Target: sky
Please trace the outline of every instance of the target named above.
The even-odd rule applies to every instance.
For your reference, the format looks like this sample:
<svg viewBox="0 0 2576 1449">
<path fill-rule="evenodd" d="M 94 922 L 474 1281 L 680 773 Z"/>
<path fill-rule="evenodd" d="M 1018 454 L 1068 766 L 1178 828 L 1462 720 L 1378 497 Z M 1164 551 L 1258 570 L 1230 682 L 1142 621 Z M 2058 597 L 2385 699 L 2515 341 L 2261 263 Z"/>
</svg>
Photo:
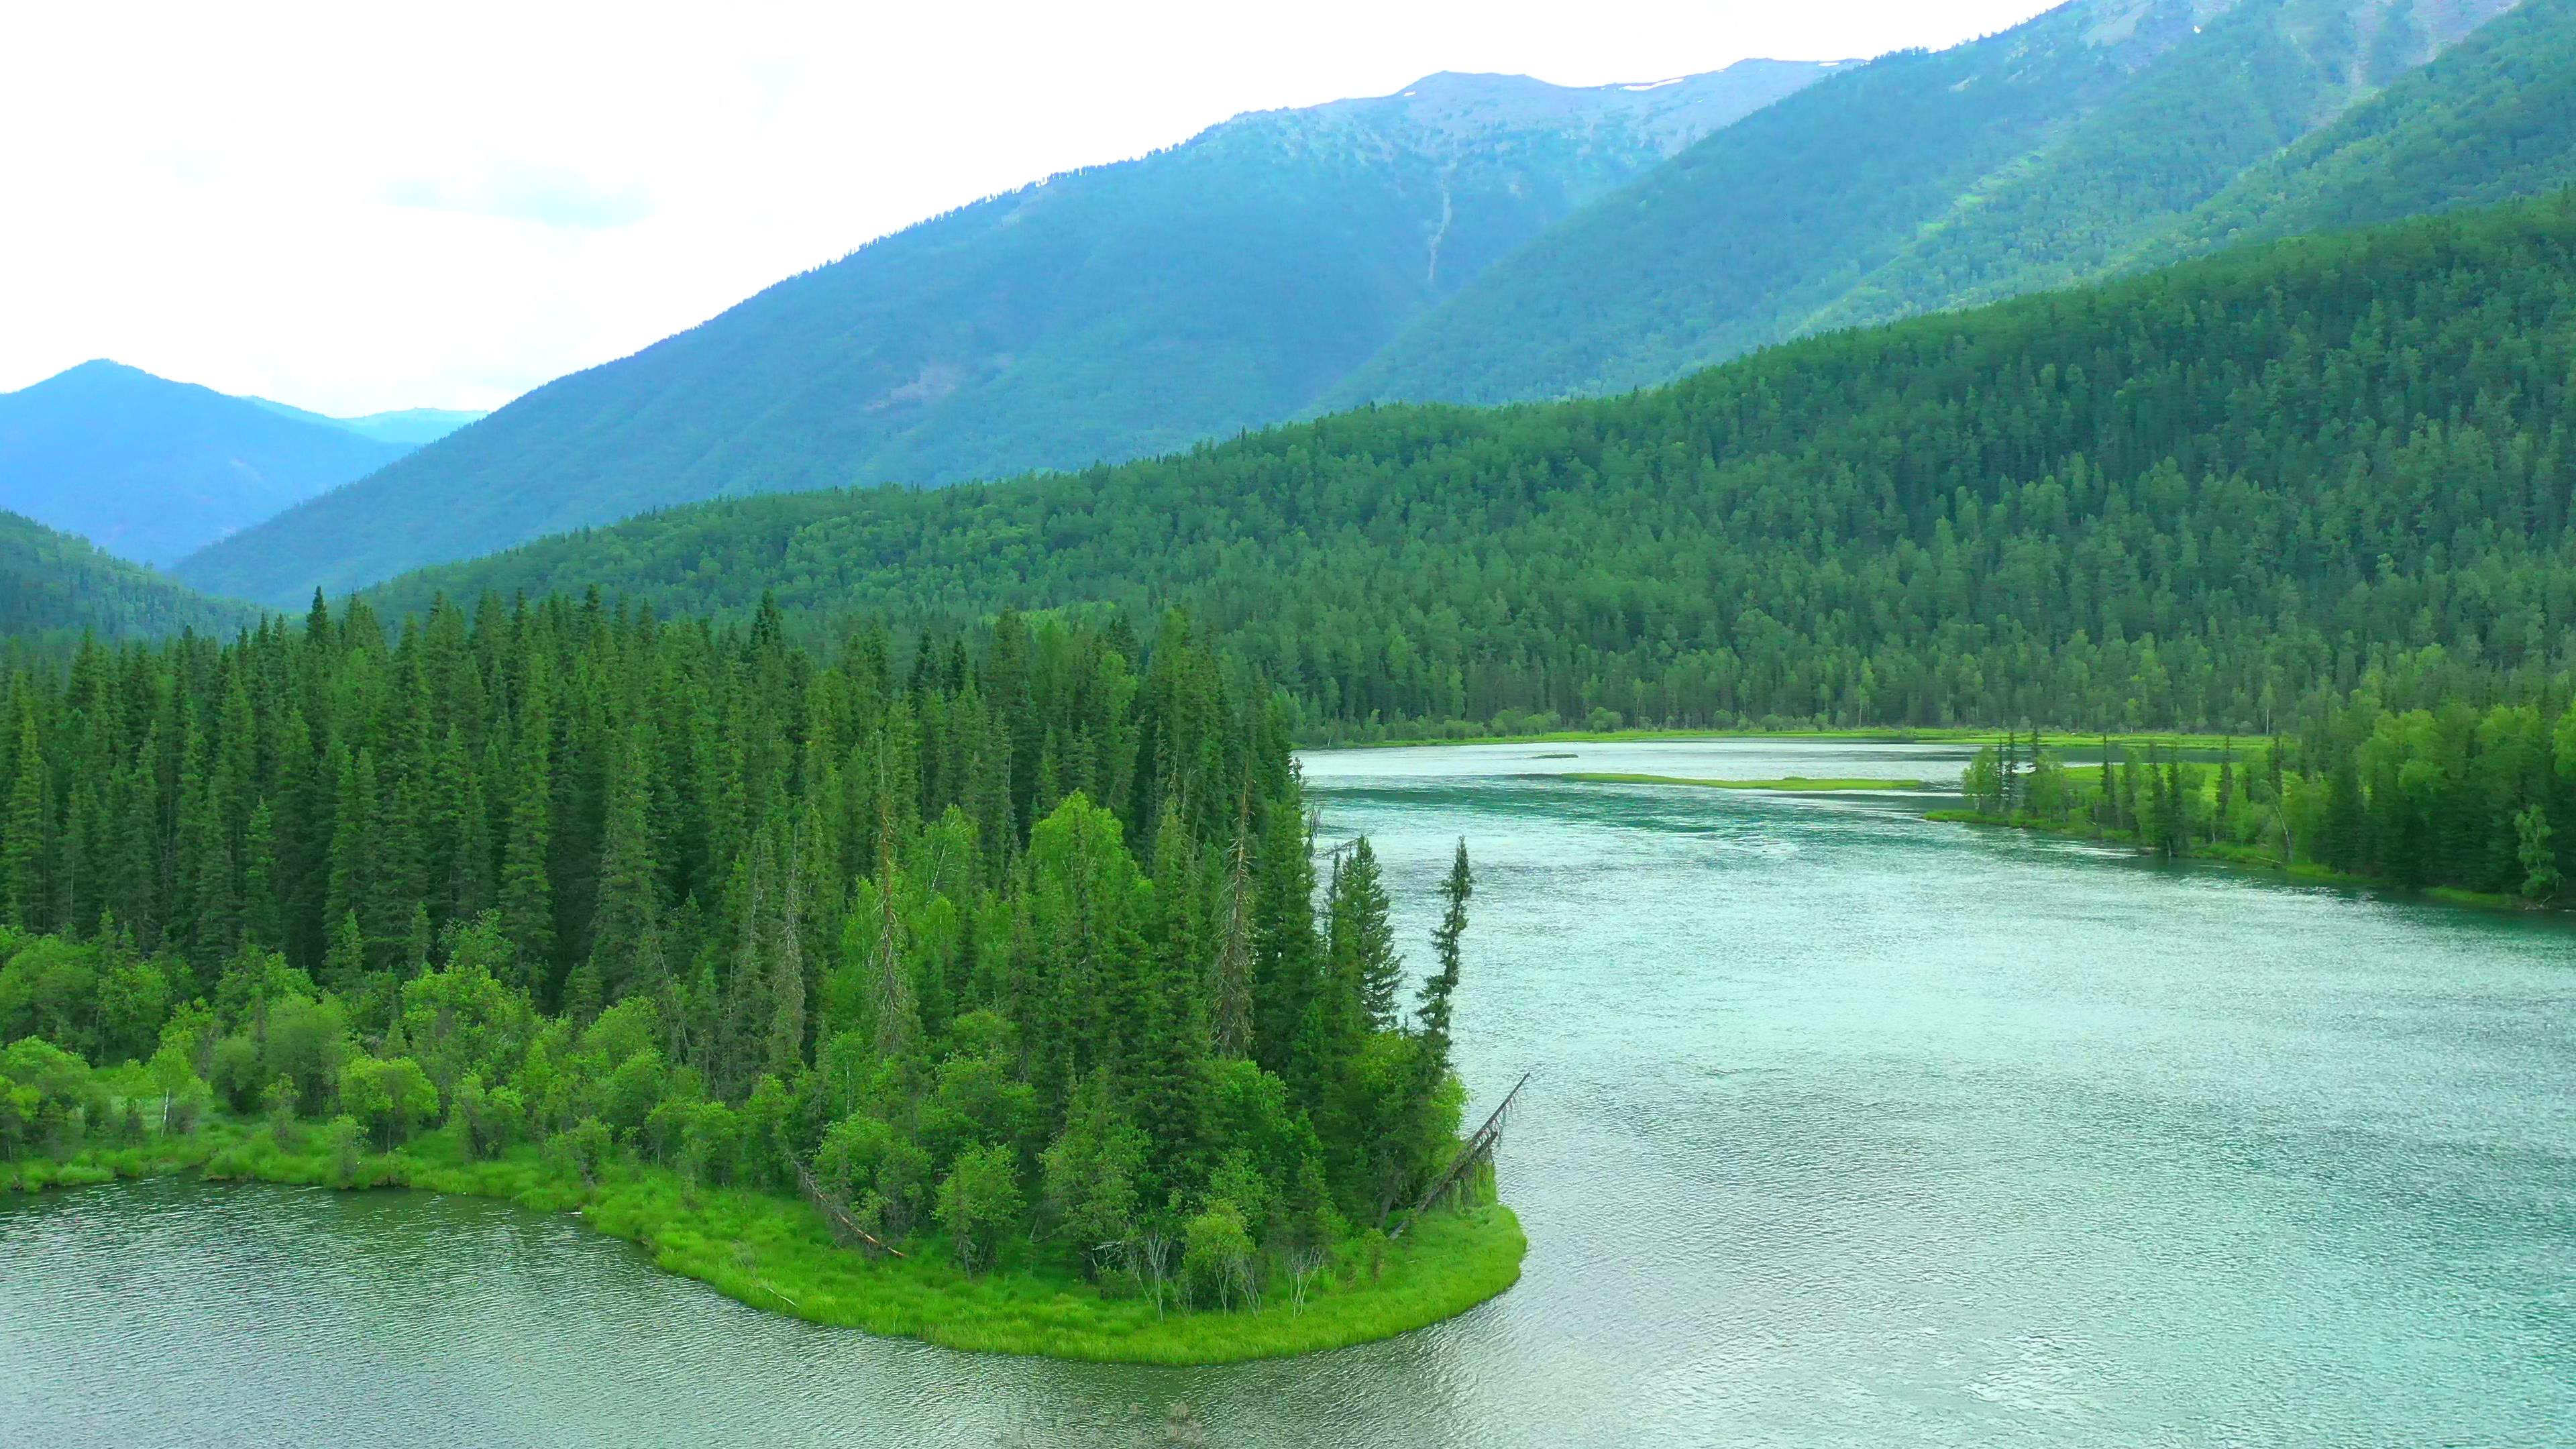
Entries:
<svg viewBox="0 0 2576 1449">
<path fill-rule="evenodd" d="M 2049 0 L 1803 0 L 1796 5 L 1655 0 L 1267 0 L 1015 5 L 587 5 L 444 3 L 152 5 L 89 1 L 16 7 L 0 52 L 0 392 L 94 357 L 341 416 L 409 407 L 491 408 L 548 379 L 633 352 L 780 280 L 928 216 L 1066 169 L 1136 156 L 1242 112 L 1386 93 L 1440 70 L 1523 73 L 1568 86 L 1642 81 L 1715 69 L 1744 58 L 1849 59 L 1992 34 L 2050 7 Z"/>
</svg>

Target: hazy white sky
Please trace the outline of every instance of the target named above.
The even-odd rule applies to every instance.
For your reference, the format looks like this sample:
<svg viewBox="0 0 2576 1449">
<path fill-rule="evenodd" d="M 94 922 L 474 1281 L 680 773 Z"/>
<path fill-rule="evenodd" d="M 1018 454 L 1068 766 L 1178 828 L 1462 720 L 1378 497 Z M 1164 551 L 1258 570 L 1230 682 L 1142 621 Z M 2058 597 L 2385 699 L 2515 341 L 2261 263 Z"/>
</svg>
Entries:
<svg viewBox="0 0 2576 1449">
<path fill-rule="evenodd" d="M 1068 168 L 1136 155 L 1243 111 L 1386 93 L 1434 70 L 1520 72 L 1568 85 L 1640 80 L 1713 69 L 1746 57 L 1845 58 L 1950 43 L 2017 24 L 2054 0 L 1801 0 L 1797 5 L 1629 0 L 1304 0 L 1299 3 L 869 4 L 544 5 L 536 3 L 138 4 L 13 4 L 0 45 L 0 391 L 18 388 L 91 356 L 341 415 L 409 406 L 490 407 L 553 376 L 629 353 L 775 281 L 940 210 Z"/>
</svg>

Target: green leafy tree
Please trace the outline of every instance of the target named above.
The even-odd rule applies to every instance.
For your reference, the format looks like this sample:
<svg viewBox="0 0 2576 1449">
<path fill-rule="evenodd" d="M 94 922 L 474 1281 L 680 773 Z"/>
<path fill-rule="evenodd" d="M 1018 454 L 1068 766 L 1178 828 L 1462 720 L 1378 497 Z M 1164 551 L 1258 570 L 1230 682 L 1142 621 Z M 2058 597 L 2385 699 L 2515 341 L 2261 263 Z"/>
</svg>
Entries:
<svg viewBox="0 0 2576 1449">
<path fill-rule="evenodd" d="M 995 1263 L 1007 1232 L 1016 1224 L 1023 1210 L 1016 1151 L 1004 1144 L 971 1148 L 961 1154 L 937 1191 L 937 1217 L 956 1259 L 969 1274 Z"/>
</svg>

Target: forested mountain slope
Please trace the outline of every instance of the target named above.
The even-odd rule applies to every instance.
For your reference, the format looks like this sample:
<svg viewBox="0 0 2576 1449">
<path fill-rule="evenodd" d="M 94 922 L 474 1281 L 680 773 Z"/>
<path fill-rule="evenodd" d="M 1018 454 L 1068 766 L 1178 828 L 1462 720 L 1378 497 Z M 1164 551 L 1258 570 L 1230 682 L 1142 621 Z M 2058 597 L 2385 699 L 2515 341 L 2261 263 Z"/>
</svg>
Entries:
<svg viewBox="0 0 2576 1449">
<path fill-rule="evenodd" d="M 17 392 L 0 394 L 0 506 L 83 536 L 124 557 L 161 565 L 403 455 L 409 445 L 361 435 L 327 418 L 283 415 L 269 405 L 162 378 L 113 362 L 93 360 Z"/>
<path fill-rule="evenodd" d="M 2056 724 L 2261 729 L 2310 691 L 2538 688 L 2576 658 L 2569 410 L 2576 385 L 2576 195 L 2245 250 L 2134 279 L 1801 342 L 1638 395 L 1504 410 L 1380 407 L 1126 467 L 932 491 L 835 491 L 687 508 L 400 581 L 383 592 L 390 606 L 597 584 L 672 612 L 741 612 L 767 591 L 809 614 L 862 609 L 950 622 L 1009 605 L 1186 603 L 1302 699 L 1311 721 L 1414 723 L 1552 715 L 1686 726 L 1761 720 L 1934 724 L 2028 718 Z"/>
<path fill-rule="evenodd" d="M 253 607 L 200 595 L 158 573 L 107 555 L 83 539 L 57 532 L 14 513 L 0 512 L 0 639 L 71 639 L 87 631 L 103 637 L 170 634 L 186 628 L 205 633 L 227 633 L 259 616 Z"/>
<path fill-rule="evenodd" d="M 1817 79 L 1828 67 L 1756 61 L 1664 85 L 1568 90 L 1517 77 L 1438 75 L 1396 96 L 1241 117 L 1149 158 L 1067 174 L 919 225 L 761 293 L 706 324 L 616 362 L 556 381 L 394 467 L 186 560 L 180 573 L 205 588 L 289 604 L 321 583 L 337 590 L 554 532 L 720 495 L 890 480 L 927 484 L 1144 456 L 1296 416 L 1421 312 L 1549 225 L 1709 132 Z"/>
<path fill-rule="evenodd" d="M 1403 399 L 1483 403 L 1599 393 L 1662 382 L 1691 369 L 1804 334 L 1998 299 L 2117 271 L 2251 168 L 2319 129 L 2508 7 L 2513 0 L 2079 0 L 2003 34 L 1941 53 L 1905 52 L 1844 73 L 1709 139 L 1495 266 L 1338 388 L 1329 403 Z M 2371 157 L 2354 157 L 2353 184 L 2371 188 Z"/>
<path fill-rule="evenodd" d="M 2456 206 L 2495 203 L 2576 182 L 2576 0 L 2525 0 L 2520 7 L 2314 136 L 2240 176 L 2172 232 L 2139 251 L 2137 261 L 2164 262 L 2247 241 L 2376 223 Z"/>
</svg>

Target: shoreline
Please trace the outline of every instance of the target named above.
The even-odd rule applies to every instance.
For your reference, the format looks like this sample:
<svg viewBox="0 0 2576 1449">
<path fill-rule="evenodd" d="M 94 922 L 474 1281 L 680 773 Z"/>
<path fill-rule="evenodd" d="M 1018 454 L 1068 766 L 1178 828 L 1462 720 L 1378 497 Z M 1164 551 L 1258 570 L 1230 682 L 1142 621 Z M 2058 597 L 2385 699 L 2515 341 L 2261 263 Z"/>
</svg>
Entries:
<svg viewBox="0 0 2576 1449">
<path fill-rule="evenodd" d="M 2008 731 L 1982 727 L 1887 727 L 1806 730 L 1676 729 L 1559 732 L 1302 743 L 1295 746 L 1300 752 L 1505 745 L 1763 741 L 1835 743 L 1983 745 L 2004 742 Z M 2247 742 L 2262 738 L 2252 734 L 2203 734 L 2180 731 L 2111 732 L 2107 738 L 2116 747 L 2173 746 L 2219 748 L 2230 741 Z M 2041 731 L 2044 741 L 2097 747 L 2105 737 L 2099 733 Z"/>
<path fill-rule="evenodd" d="M 1341 1244 L 1301 1312 L 1279 1291 L 1258 1310 L 1213 1313 L 1172 1308 L 1159 1315 L 1145 1296 L 1113 1296 L 1072 1273 L 1024 1263 L 970 1278 L 942 1258 L 873 1259 L 837 1243 L 823 1217 L 800 1198 L 737 1188 L 690 1188 L 668 1169 L 627 1162 L 602 1170 L 590 1184 L 546 1166 L 531 1146 L 482 1163 L 457 1161 L 438 1132 L 389 1152 L 366 1152 L 349 1178 L 340 1181 L 325 1149 L 281 1150 L 266 1128 L 226 1120 L 170 1140 L 86 1149 L 67 1162 L 38 1157 L 0 1165 L 0 1191 L 37 1192 L 192 1172 L 215 1182 L 254 1181 L 355 1191 L 393 1188 L 505 1200 L 527 1211 L 576 1214 L 589 1229 L 637 1245 L 659 1270 L 695 1280 L 749 1306 L 812 1322 L 965 1351 L 1088 1362 L 1202 1366 L 1298 1356 L 1388 1339 L 1459 1316 L 1516 1285 L 1528 1245 L 1514 1213 L 1500 1202 L 1428 1214 L 1384 1251 L 1381 1272 L 1371 1277 L 1358 1241 Z M 304 1136 L 319 1139 L 319 1124 L 305 1123 Z"/>
<path fill-rule="evenodd" d="M 2371 892 L 2408 900 L 2490 912 L 2513 914 L 2563 914 L 2571 907 L 2445 886 L 2413 888 L 2382 878 L 2339 872 L 2315 863 L 2292 863 L 2242 846 L 2193 852 L 2168 863 L 2221 867 L 2237 873 L 2268 875 L 2284 883 Z M 1961 809 L 1927 811 L 1921 818 L 1931 823 L 2028 832 L 2113 846 L 2129 846 L 2133 838 L 2126 832 L 2106 835 L 2086 828 L 2034 820 L 2012 819 Z M 2152 861 L 2149 853 L 2131 848 L 2129 852 L 2138 861 Z"/>
<path fill-rule="evenodd" d="M 1920 780 L 1891 780 L 1788 777 L 1766 780 L 1737 780 L 1667 776 L 1650 774 L 1574 772 L 1530 777 L 1596 784 L 1637 784 L 1790 793 L 1820 793 L 1854 791 L 1899 793 L 1923 791 L 1926 783 Z"/>
</svg>

